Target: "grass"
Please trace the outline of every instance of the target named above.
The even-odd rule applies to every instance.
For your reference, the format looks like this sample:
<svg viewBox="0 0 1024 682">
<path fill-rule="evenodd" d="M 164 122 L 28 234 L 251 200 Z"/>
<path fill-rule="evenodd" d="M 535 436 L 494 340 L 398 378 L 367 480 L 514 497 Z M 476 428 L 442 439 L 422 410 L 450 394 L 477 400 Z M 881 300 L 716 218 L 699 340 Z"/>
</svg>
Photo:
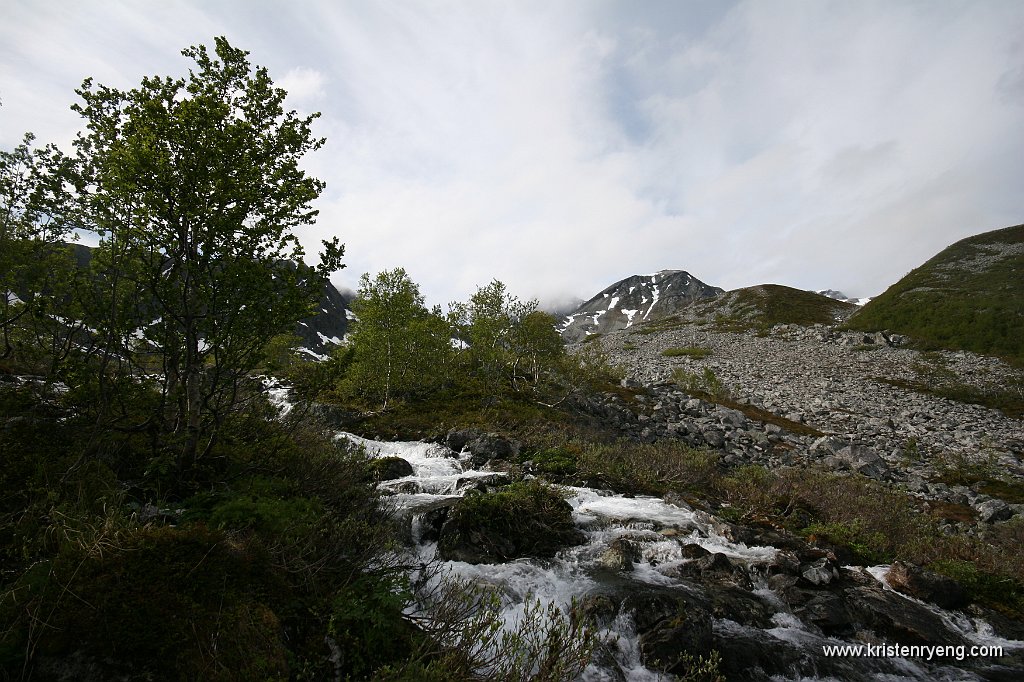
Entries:
<svg viewBox="0 0 1024 682">
<path fill-rule="evenodd" d="M 1019 366 L 1024 364 L 1024 263 L 1024 253 L 1008 256 L 974 272 L 969 267 L 973 259 L 990 256 L 992 247 L 1024 244 L 1024 224 L 974 236 L 951 245 L 903 278 L 867 304 L 846 323 L 847 328 L 867 331 L 890 330 L 913 337 L 919 347 L 926 349 L 942 348 L 969 351 L 1002 357 Z"/>
<path fill-rule="evenodd" d="M 1019 561 L 1019 549 L 1024 539 L 1024 520 L 1015 520 L 995 527 L 984 539 L 966 534 L 949 534 L 939 529 L 942 521 L 970 521 L 974 511 L 962 505 L 930 505 L 930 511 L 925 514 L 916 498 L 860 476 L 844 476 L 812 469 L 769 470 L 762 467 L 750 466 L 735 470 L 716 481 L 724 500 L 730 504 L 730 518 L 740 521 L 759 520 L 804 536 L 812 542 L 833 549 L 843 562 L 876 563 L 899 559 L 938 570 L 958 580 L 965 579 L 964 586 L 976 601 L 1019 620 L 1024 618 L 1024 568 Z"/>
<path fill-rule="evenodd" d="M 852 304 L 835 300 L 815 293 L 775 284 L 766 284 L 732 291 L 715 300 L 705 308 L 708 315 L 713 315 L 713 324 L 719 331 L 734 332 L 755 331 L 766 334 L 774 325 L 789 324 L 805 326 L 816 324 L 834 324 L 837 317 L 845 316 L 857 307 Z"/>
<path fill-rule="evenodd" d="M 662 351 L 661 355 L 665 357 L 688 357 L 694 359 L 703 359 L 709 357 L 712 353 L 711 349 L 703 347 L 671 347 Z"/>
<path fill-rule="evenodd" d="M 673 491 L 693 496 L 706 496 L 714 491 L 719 474 L 717 452 L 692 448 L 676 441 L 661 441 L 651 444 L 642 444 L 625 441 L 617 441 L 609 444 L 583 443 L 574 444 L 577 454 L 577 466 L 576 479 L 581 483 L 594 487 L 607 488 L 626 493 L 660 495 Z"/>
<path fill-rule="evenodd" d="M 885 377 L 874 377 L 875 381 L 923 394 L 939 397 L 956 402 L 978 405 L 1003 412 L 1006 416 L 1016 419 L 1024 419 L 1024 381 L 1019 378 L 1002 385 L 976 386 L 957 381 L 950 381 L 941 377 L 934 373 L 919 373 L 917 378 L 911 380 Z"/>
</svg>

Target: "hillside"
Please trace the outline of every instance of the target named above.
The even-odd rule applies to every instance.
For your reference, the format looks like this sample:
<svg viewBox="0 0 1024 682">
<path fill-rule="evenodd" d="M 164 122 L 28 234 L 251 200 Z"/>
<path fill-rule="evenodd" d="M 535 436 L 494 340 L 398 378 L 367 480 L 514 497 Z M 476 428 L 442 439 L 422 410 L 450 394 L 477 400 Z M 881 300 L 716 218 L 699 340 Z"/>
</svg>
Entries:
<svg viewBox="0 0 1024 682">
<path fill-rule="evenodd" d="M 757 327 L 770 327 L 777 324 L 795 324 L 799 325 L 832 324 L 850 314 L 857 308 L 854 304 L 838 300 L 816 293 L 776 284 L 764 284 L 730 291 L 711 302 L 694 306 L 693 314 L 720 321 L 734 322 Z"/>
<path fill-rule="evenodd" d="M 951 245 L 904 277 L 854 315 L 847 324 L 848 328 L 869 331 L 887 329 L 911 336 L 924 348 L 946 348 L 1001 356 L 1017 364 L 1024 364 L 1024 224 L 970 237 Z"/>
<path fill-rule="evenodd" d="M 649 334 L 680 327 L 692 323 L 710 325 L 725 331 L 767 330 L 776 325 L 833 325 L 851 315 L 858 308 L 856 304 L 835 299 L 816 293 L 776 284 L 763 284 L 730 291 L 710 300 L 697 301 L 675 315 L 647 322 L 640 326 L 638 333 Z"/>
</svg>

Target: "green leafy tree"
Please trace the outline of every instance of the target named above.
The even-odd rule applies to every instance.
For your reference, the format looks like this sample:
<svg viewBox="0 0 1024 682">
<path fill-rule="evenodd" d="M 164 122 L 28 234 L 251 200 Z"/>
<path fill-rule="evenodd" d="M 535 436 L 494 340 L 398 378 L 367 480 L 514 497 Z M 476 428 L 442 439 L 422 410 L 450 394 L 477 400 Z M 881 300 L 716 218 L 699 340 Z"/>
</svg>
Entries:
<svg viewBox="0 0 1024 682">
<path fill-rule="evenodd" d="M 68 161 L 53 144 L 40 148 L 33 147 L 34 136 L 26 133 L 22 143 L 10 151 L 0 150 L 0 331 L 2 335 L 1 360 L 10 357 L 16 348 L 12 336 L 16 329 L 32 326 L 37 333 L 40 326 L 25 323 L 43 320 L 55 301 L 67 291 L 61 284 L 66 283 L 71 269 L 71 261 L 65 241 L 70 231 L 68 224 L 62 220 L 64 199 L 63 185 L 68 172 Z"/>
<path fill-rule="evenodd" d="M 514 388 L 524 384 L 537 389 L 546 375 L 560 368 L 566 357 L 565 347 L 560 335 L 556 329 L 557 320 L 551 315 L 542 311 L 534 310 L 523 316 L 513 328 L 509 347 L 511 363 L 510 372 Z"/>
<path fill-rule="evenodd" d="M 496 396 L 515 382 L 514 376 L 517 366 L 518 356 L 516 351 L 517 329 L 523 320 L 536 311 L 538 303 L 534 300 L 523 302 L 508 292 L 506 285 L 498 280 L 493 280 L 488 285 L 478 288 L 467 304 L 457 303 L 452 305 L 451 316 L 462 338 L 468 345 L 465 355 L 471 372 L 486 392 Z"/>
<path fill-rule="evenodd" d="M 352 308 L 357 318 L 350 339 L 355 351 L 354 363 L 346 379 L 352 390 L 379 403 L 385 410 L 392 398 L 422 396 L 438 388 L 445 380 L 446 368 L 450 365 L 453 352 L 450 327 L 440 315 L 427 309 L 418 287 L 402 267 L 380 273 L 373 278 L 366 274 L 361 277 L 357 300 L 353 301 Z"/>
<path fill-rule="evenodd" d="M 303 154 L 320 148 L 325 140 L 314 137 L 310 126 L 318 114 L 303 117 L 284 109 L 285 91 L 274 86 L 265 67 L 252 68 L 246 54 L 219 37 L 212 55 L 203 45 L 182 51 L 196 63 L 186 78 L 146 77 L 138 88 L 124 91 L 85 81 L 78 91 L 83 101 L 72 108 L 84 118 L 87 129 L 76 138 L 76 220 L 105 236 L 96 259 L 97 275 L 106 293 L 92 311 L 91 324 L 104 339 L 107 357 L 144 359 L 150 350 L 161 380 L 162 409 L 154 418 L 158 430 L 177 444 L 179 472 L 189 470 L 215 445 L 220 426 L 237 404 L 239 383 L 260 363 L 268 342 L 310 311 L 318 297 L 324 276 L 341 267 L 342 246 L 337 241 L 327 242 L 318 268 L 301 266 L 303 255 L 293 229 L 313 222 L 318 212 L 310 206 L 325 185 L 299 168 Z"/>
</svg>

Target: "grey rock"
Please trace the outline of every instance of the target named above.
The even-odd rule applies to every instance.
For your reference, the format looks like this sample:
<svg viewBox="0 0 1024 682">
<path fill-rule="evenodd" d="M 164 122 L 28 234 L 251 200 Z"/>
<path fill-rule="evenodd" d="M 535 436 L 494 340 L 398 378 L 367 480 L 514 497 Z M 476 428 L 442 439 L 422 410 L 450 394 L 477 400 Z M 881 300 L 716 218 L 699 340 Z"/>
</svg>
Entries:
<svg viewBox="0 0 1024 682">
<path fill-rule="evenodd" d="M 895 590 L 922 600 L 932 602 L 943 608 L 952 609 L 963 607 L 969 601 L 962 587 L 955 581 L 947 577 L 901 561 L 895 561 L 886 575 L 885 582 Z"/>
<path fill-rule="evenodd" d="M 830 559 L 824 557 L 812 563 L 801 567 L 801 576 L 810 583 L 814 585 L 827 585 L 839 576 L 834 564 Z"/>
<path fill-rule="evenodd" d="M 639 547 L 633 542 L 625 538 L 616 538 L 597 560 L 598 564 L 610 570 L 624 572 L 632 570 L 634 562 L 640 561 L 641 555 Z"/>
<path fill-rule="evenodd" d="M 871 478 L 881 479 L 890 473 L 889 467 L 877 452 L 865 446 L 854 444 L 842 448 L 835 453 L 836 457 L 847 464 L 852 469 Z"/>
<path fill-rule="evenodd" d="M 1001 500 L 995 499 L 991 499 L 977 505 L 975 508 L 982 522 L 992 524 L 1010 519 L 1014 513 L 1012 508 L 1006 503 Z"/>
</svg>

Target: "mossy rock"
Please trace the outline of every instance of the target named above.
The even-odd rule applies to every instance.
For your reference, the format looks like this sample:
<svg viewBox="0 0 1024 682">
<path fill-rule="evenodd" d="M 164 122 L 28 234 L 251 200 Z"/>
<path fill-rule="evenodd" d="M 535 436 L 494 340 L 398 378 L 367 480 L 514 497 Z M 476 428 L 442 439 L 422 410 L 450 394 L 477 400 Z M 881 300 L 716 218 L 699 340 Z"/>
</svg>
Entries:
<svg viewBox="0 0 1024 682">
<path fill-rule="evenodd" d="M 414 472 L 413 468 L 409 462 L 402 458 L 397 456 L 387 456 L 374 459 L 369 463 L 368 467 L 372 478 L 377 481 L 387 481 L 401 478 L 412 475 Z"/>
<path fill-rule="evenodd" d="M 557 488 L 535 481 L 511 485 L 499 491 L 468 496 L 453 507 L 441 531 L 438 547 L 440 558 L 475 563 L 499 563 L 522 557 L 550 557 L 563 547 L 582 543 L 585 539 L 572 521 L 572 509 Z"/>
</svg>

